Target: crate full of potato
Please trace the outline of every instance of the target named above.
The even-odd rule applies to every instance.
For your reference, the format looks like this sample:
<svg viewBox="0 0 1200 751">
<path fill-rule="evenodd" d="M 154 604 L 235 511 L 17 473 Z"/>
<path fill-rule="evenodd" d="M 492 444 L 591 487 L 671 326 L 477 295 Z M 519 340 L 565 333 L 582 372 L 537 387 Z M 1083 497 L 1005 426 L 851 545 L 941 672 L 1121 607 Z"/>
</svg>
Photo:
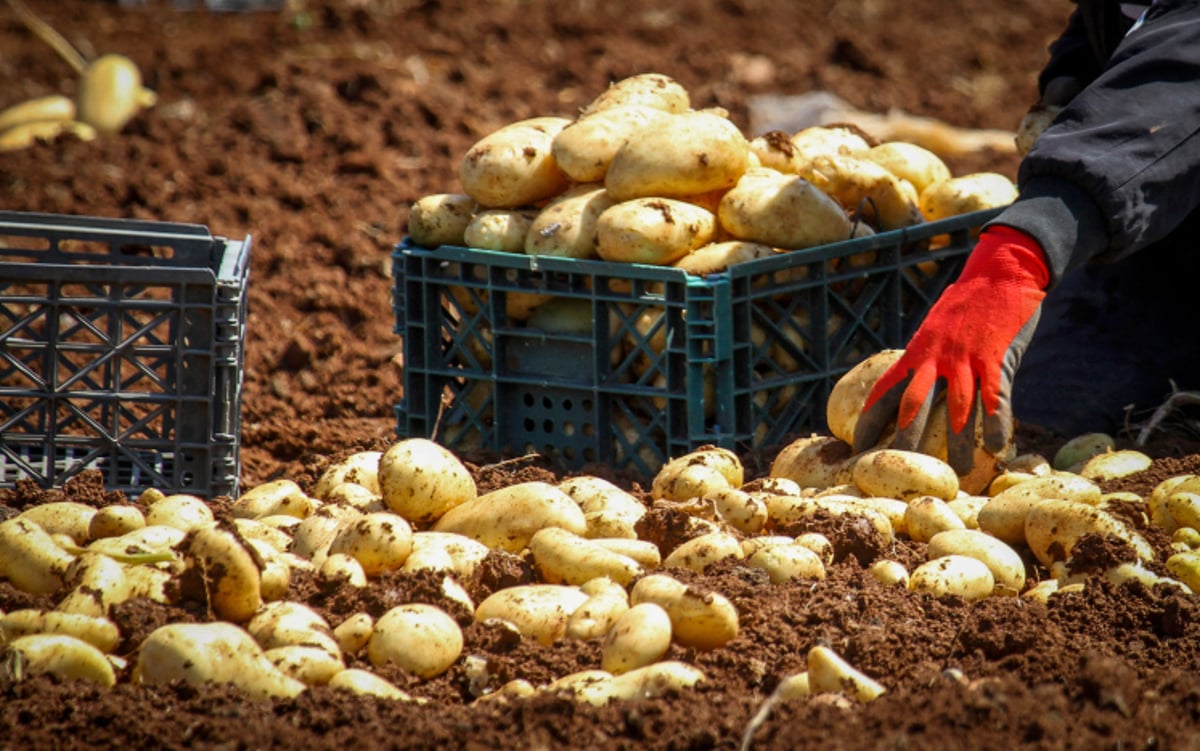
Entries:
<svg viewBox="0 0 1200 751">
<path fill-rule="evenodd" d="M 643 74 L 614 83 L 572 118 L 548 116 L 513 122 L 478 140 L 461 159 L 461 191 L 424 196 L 411 205 L 407 235 L 393 252 L 396 329 L 404 346 L 404 397 L 396 407 L 399 435 L 433 437 L 451 448 L 550 453 L 569 468 L 596 461 L 651 474 L 671 457 L 705 444 L 742 449 L 777 444 L 793 433 L 823 428 L 825 400 L 837 379 L 869 354 L 904 345 L 934 300 L 958 273 L 980 227 L 1016 197 L 1015 186 L 1001 174 L 952 175 L 941 158 L 914 143 L 879 141 L 850 124 L 747 136 L 719 109 L 693 109 L 686 89 L 664 74 Z"/>
</svg>

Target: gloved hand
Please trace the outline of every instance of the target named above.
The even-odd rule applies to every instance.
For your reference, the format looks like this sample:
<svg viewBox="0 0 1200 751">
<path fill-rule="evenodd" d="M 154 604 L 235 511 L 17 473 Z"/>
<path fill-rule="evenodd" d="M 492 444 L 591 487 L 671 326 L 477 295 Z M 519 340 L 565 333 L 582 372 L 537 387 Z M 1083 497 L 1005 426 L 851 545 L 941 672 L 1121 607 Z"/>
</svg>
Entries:
<svg viewBox="0 0 1200 751">
<path fill-rule="evenodd" d="M 1037 240 L 1013 228 L 996 225 L 983 230 L 958 279 L 943 292 L 911 339 L 902 357 L 880 377 L 870 392 L 855 428 L 854 447 L 856 454 L 875 445 L 894 418 L 897 426 L 893 447 L 915 451 L 925 430 L 930 409 L 942 389 L 946 391 L 948 423 L 947 439 L 949 464 L 961 475 L 968 473 L 973 465 L 977 411 L 982 405 L 985 448 L 997 454 L 1012 440 L 1011 392 L 1013 377 L 1037 323 L 1049 276 L 1043 252 Z"/>
</svg>

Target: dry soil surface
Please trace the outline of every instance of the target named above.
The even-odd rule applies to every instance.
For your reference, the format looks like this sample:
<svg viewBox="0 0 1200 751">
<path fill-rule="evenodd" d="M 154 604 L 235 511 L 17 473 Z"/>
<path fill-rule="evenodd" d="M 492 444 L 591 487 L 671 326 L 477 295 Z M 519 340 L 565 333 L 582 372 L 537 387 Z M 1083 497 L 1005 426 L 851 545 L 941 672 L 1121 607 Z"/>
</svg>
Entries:
<svg viewBox="0 0 1200 751">
<path fill-rule="evenodd" d="M 0 155 L 0 208 L 194 222 L 224 236 L 254 238 L 244 393 L 243 484 L 286 476 L 308 485 L 331 456 L 395 441 L 393 407 L 400 395 L 402 345 L 392 332 L 390 252 L 404 232 L 408 204 L 423 194 L 455 190 L 457 162 L 470 143 L 502 124 L 530 115 L 571 114 L 613 80 L 648 70 L 672 75 L 689 89 L 697 106 L 720 105 L 746 127 L 750 95 L 828 90 L 869 111 L 897 108 L 967 127 L 1011 129 L 1034 98 L 1034 77 L 1072 4 L 1062 1 L 767 2 L 763 0 L 628 2 L 298 0 L 285 11 L 236 14 L 176 11 L 161 1 L 125 10 L 108 1 L 30 0 L 29 5 L 89 55 L 115 51 L 135 59 L 160 100 L 117 135 L 89 143 L 67 140 Z M 740 563 L 680 577 L 728 596 L 740 612 L 741 634 L 710 653 L 673 646 L 669 656 L 699 666 L 708 678 L 693 691 L 596 708 L 551 695 L 513 703 L 477 703 L 463 661 L 440 677 L 422 681 L 396 671 L 386 676 L 426 703 L 387 702 L 314 687 L 295 700 L 254 701 L 223 687 L 98 688 L 40 678 L 0 682 L 0 748 L 799 748 L 1193 748 L 1200 745 L 1200 600 L 1170 589 L 1089 581 L 1085 592 L 1055 597 L 1046 605 L 1005 597 L 973 603 L 882 587 L 864 569 L 880 554 L 913 564 L 924 559 L 924 545 L 901 540 L 891 550 L 843 549 L 824 580 L 774 584 Z M 451 607 L 464 627 L 467 654 L 487 659 L 491 688 L 515 677 L 538 683 L 599 664 L 599 645 L 567 641 L 545 648 L 479 624 L 444 600 L 434 579 L 391 573 L 360 591 L 313 577 L 293 579 L 289 597 L 310 602 L 335 625 L 353 611 L 380 614 L 396 604 L 421 600 Z M 0 8 L 0 107 L 35 96 L 76 89 L 72 70 Z M 811 699 L 765 704 L 781 678 L 803 668 L 810 647 L 828 644 L 888 691 L 864 706 Z M 148 630 L 166 621 L 210 619 L 202 602 L 168 606 L 135 600 L 114 612 L 127 659 Z M 1193 443 L 1168 435 L 1152 445 L 1156 467 L 1119 487 L 1144 494 L 1162 477 L 1200 467 Z M 100 505 L 122 501 L 84 475 L 60 493 L 24 488 L 0 496 L 0 516 L 61 496 Z M 470 457 L 480 489 L 557 475 L 535 460 L 495 465 Z M 495 555 L 466 589 L 476 598 L 533 575 L 521 558 Z M 1015 157 L 984 151 L 950 161 L 955 173 L 987 168 L 1015 175 Z M 53 605 L 0 581 L 0 610 Z M 1051 451 L 1062 439 L 1026 428 L 1020 448 Z M 1124 550 L 1097 543 L 1087 551 L 1096 567 L 1120 558 Z M 746 457 L 751 475 L 763 473 L 769 457 Z M 1166 540 L 1147 528 L 1160 565 Z M 617 478 L 644 498 L 645 481 Z M 1030 577 L 1047 576 L 1031 561 Z"/>
</svg>

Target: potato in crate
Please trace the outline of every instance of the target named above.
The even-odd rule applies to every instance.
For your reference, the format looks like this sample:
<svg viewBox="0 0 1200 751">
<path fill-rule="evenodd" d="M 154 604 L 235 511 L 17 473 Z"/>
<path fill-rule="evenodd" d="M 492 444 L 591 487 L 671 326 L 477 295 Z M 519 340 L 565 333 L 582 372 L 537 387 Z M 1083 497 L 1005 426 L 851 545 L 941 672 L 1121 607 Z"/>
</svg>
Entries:
<svg viewBox="0 0 1200 751">
<path fill-rule="evenodd" d="M 858 362 L 881 349 L 903 347 L 938 295 L 957 275 L 980 227 L 1000 210 L 989 209 L 849 240 L 755 258 L 706 275 L 672 267 L 518 254 L 454 246 L 419 247 L 407 239 L 394 250 L 396 332 L 404 339 L 404 395 L 396 410 L 399 435 L 432 437 L 455 450 L 485 449 L 508 453 L 541 452 L 570 469 L 596 462 L 651 475 L 668 459 L 708 443 L 740 451 L 781 444 L 794 435 L 824 429 L 825 405 L 833 383 Z"/>
<path fill-rule="evenodd" d="M 241 392 L 250 238 L 238 242 L 213 235 L 202 225 L 0 211 L 0 488 L 26 479 L 46 488 L 58 487 L 87 468 L 102 471 L 105 487 L 134 493 L 152 487 L 167 493 L 189 493 L 205 497 L 236 494 L 238 485 Z"/>
</svg>

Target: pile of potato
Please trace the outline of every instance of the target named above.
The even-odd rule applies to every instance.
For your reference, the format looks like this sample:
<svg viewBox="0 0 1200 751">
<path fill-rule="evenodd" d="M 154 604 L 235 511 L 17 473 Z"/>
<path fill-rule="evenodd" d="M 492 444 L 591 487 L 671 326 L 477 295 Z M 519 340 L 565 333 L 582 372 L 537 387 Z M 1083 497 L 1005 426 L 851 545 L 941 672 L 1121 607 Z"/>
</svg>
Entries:
<svg viewBox="0 0 1200 751">
<path fill-rule="evenodd" d="M 775 456 L 768 476 L 748 481 L 739 457 L 725 448 L 703 447 L 672 459 L 652 478 L 650 504 L 602 478 L 581 474 L 555 482 L 527 481 L 481 493 L 466 466 L 447 448 L 423 438 L 400 439 L 385 451 L 360 451 L 330 465 L 308 493 L 287 478 L 258 485 L 237 498 L 224 522 L 198 497 L 147 491 L 135 503 L 96 508 L 66 500 L 33 507 L 0 524 L 0 576 L 25 592 L 55 598 L 54 609 L 0 612 L 1 664 L 11 680 L 42 673 L 109 686 L 125 681 L 146 685 L 169 681 L 232 683 L 254 697 L 292 697 L 317 684 L 403 701 L 420 701 L 362 665 L 397 667 L 422 680 L 457 667 L 467 675 L 477 700 L 514 700 L 551 690 L 594 705 L 690 688 L 706 678 L 698 667 L 667 656 L 672 644 L 698 651 L 720 650 L 739 636 L 740 613 L 723 593 L 683 582 L 675 573 L 732 561 L 762 571 L 771 583 L 824 579 L 832 562 L 854 554 L 880 582 L 930 596 L 1047 598 L 1085 588 L 1088 575 L 1196 591 L 1200 586 L 1200 476 L 1183 475 L 1164 481 L 1147 497 L 1101 492 L 1099 482 L 1146 469 L 1151 460 L 1137 451 L 1114 451 L 1111 437 L 1089 433 L 1066 444 L 1052 460 L 1036 455 L 979 456 L 987 470 L 961 479 L 939 456 L 880 447 L 855 455 L 843 434 L 892 351 L 887 351 L 845 376 L 827 407 L 836 434 L 800 437 Z M 565 639 L 598 641 L 599 664 L 539 685 L 492 675 L 485 658 L 464 653 L 463 633 L 449 605 L 545 646 Z M 447 607 L 413 603 L 398 605 L 377 618 L 360 611 L 330 622 L 304 603 L 286 599 L 290 579 L 299 570 L 362 587 L 388 571 L 436 572 Z M 828 693 L 834 701 L 871 701 L 887 688 L 825 647 L 809 653 L 806 670 L 785 678 L 773 699 Z M 180 596 L 208 603 L 210 622 L 165 624 L 149 634 L 128 663 L 112 652 L 121 639 L 110 609 L 131 597 L 172 603 Z M 475 603 L 463 586 L 490 555 L 517 555 L 531 563 L 538 580 L 495 590 Z M 1072 550 L 1089 534 L 1119 540 L 1127 546 L 1128 560 L 1103 572 L 1073 570 Z M 1163 562 L 1131 519 L 1131 508 L 1174 535 L 1172 551 Z M 900 537 L 926 544 L 928 561 L 910 570 L 886 554 Z M 643 522 L 656 513 L 672 514 L 682 529 L 667 540 Z M 836 530 L 851 529 L 870 554 L 852 552 Z"/>
<path fill-rule="evenodd" d="M 709 257 L 726 256 L 724 264 L 706 264 L 707 274 L 737 261 L 825 244 L 1006 204 L 1017 195 L 1011 180 L 994 172 L 955 176 L 935 153 L 914 144 L 896 141 L 879 143 L 853 125 L 814 126 L 792 134 L 776 131 L 747 137 L 720 108 L 693 110 L 688 91 L 667 75 L 648 73 L 617 81 L 573 117 L 544 116 L 513 122 L 484 137 L 470 148 L 460 164 L 461 193 L 433 194 L 415 201 L 407 227 L 413 243 L 430 247 L 445 244 L 536 255 L 675 266 L 702 247 Z"/>
<path fill-rule="evenodd" d="M 408 223 L 409 241 L 421 246 L 451 245 L 533 256 L 670 266 L 700 277 L 718 273 L 733 265 L 1006 204 L 1017 194 L 1011 180 L 995 172 L 955 176 L 936 154 L 912 143 L 879 142 L 852 125 L 816 126 L 793 133 L 744 134 L 720 108 L 693 110 L 689 93 L 670 76 L 648 73 L 616 81 L 572 118 L 547 116 L 513 122 L 485 136 L 469 149 L 460 163 L 461 192 L 424 196 L 412 205 Z M 481 379 L 491 378 L 493 329 L 531 329 L 591 338 L 598 309 L 587 296 L 556 295 L 533 278 L 525 285 L 510 285 L 499 311 L 488 305 L 487 277 L 472 286 L 446 281 L 450 323 L 470 320 L 454 337 L 447 363 Z M 752 378 L 779 380 L 781 375 L 804 374 L 817 323 L 788 287 L 811 277 L 810 267 L 800 264 L 753 279 L 755 290 L 781 288 L 778 297 L 754 306 L 749 335 L 757 350 Z M 669 333 L 682 335 L 651 287 L 647 295 L 607 307 L 613 361 L 606 382 L 666 389 L 661 356 Z M 455 449 L 475 448 L 482 437 L 472 427 L 497 419 L 490 381 L 467 381 L 458 407 L 444 415 L 442 437 Z M 830 305 L 825 334 L 840 347 L 837 364 L 846 366 L 871 353 L 847 328 L 855 326 Z M 763 420 L 755 420 L 756 444 L 791 401 L 789 394 L 763 394 Z M 628 405 L 633 423 L 619 427 L 638 439 L 665 405 L 659 398 L 649 411 L 645 405 Z M 828 261 L 831 273 L 866 271 L 877 259 L 870 249 Z M 705 419 L 714 420 L 716 369 L 706 365 L 703 385 L 689 384 L 689 393 L 705 393 Z M 837 291 L 852 308 L 860 280 L 837 284 Z M 881 313 L 862 310 L 868 328 L 883 329 Z M 476 275 L 488 272 L 482 264 L 446 273 Z M 922 268 L 912 284 L 923 288 L 933 272 Z M 617 445 L 620 462 L 629 459 Z"/>
</svg>

